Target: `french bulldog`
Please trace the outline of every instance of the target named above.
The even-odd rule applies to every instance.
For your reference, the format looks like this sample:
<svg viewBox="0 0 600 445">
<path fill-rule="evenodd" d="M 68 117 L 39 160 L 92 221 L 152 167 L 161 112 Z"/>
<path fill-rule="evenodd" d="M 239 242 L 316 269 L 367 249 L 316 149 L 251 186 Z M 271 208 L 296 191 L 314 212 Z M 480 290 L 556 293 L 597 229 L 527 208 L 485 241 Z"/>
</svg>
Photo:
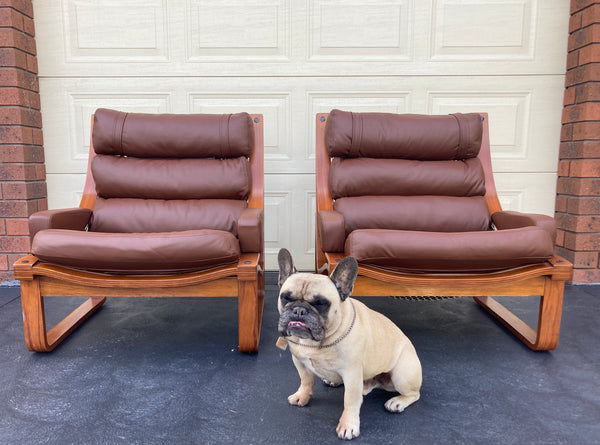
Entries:
<svg viewBox="0 0 600 445">
<path fill-rule="evenodd" d="M 300 385 L 297 391 L 288 397 L 288 403 L 302 407 L 310 402 L 316 376 L 331 386 L 344 385 L 344 408 L 336 429 L 338 438 L 348 440 L 360 436 L 360 409 L 363 397 L 377 387 L 400 394 L 386 401 L 385 408 L 391 412 L 400 412 L 419 399 L 422 380 L 421 364 L 413 345 L 406 335 L 387 317 L 370 309 L 360 301 L 350 298 L 358 271 L 358 264 L 353 257 L 345 257 L 337 266 L 330 276 L 307 273 L 298 273 L 288 250 L 281 249 L 278 256 L 280 289 L 278 302 L 279 318 L 278 329 L 281 336 L 277 345 L 284 350 L 289 345 L 294 364 L 300 376 Z"/>
</svg>

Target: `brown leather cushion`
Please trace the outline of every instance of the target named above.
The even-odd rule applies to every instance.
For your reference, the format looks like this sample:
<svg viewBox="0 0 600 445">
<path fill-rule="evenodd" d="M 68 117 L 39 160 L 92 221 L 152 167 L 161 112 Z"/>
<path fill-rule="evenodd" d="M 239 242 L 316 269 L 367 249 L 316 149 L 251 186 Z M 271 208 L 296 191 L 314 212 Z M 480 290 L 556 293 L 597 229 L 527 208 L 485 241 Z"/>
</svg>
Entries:
<svg viewBox="0 0 600 445">
<path fill-rule="evenodd" d="M 443 115 L 393 114 L 389 113 L 354 113 L 332 109 L 327 120 L 325 132 L 326 146 L 331 157 L 355 157 L 396 158 L 420 160 L 440 160 L 467 159 L 477 156 L 481 147 L 482 129 L 481 117 L 478 113 Z"/>
<path fill-rule="evenodd" d="M 106 109 L 99 109 L 95 111 L 92 138 L 94 150 L 97 154 L 118 155 L 151 158 L 183 158 L 206 157 L 227 158 L 243 156 L 250 156 L 254 148 L 254 130 L 251 116 L 247 113 L 217 115 L 213 114 L 161 114 L 127 113 Z"/>
<path fill-rule="evenodd" d="M 332 197 L 336 199 L 342 197 L 368 195 L 433 195 L 456 196 L 485 196 L 485 179 L 483 170 L 479 158 L 472 158 L 462 161 L 422 161 L 399 159 L 353 158 L 340 158 L 336 157 L 332 161 L 330 168 L 329 181 Z"/>
<path fill-rule="evenodd" d="M 363 196 L 337 199 L 334 204 L 334 209 L 343 215 L 346 235 L 357 229 L 377 229 L 414 230 L 438 232 L 453 232 L 484 231 L 489 229 L 490 223 L 490 217 L 485 198 L 480 196 L 470 197 L 436 196 Z"/>
<path fill-rule="evenodd" d="M 57 229 L 41 230 L 35 237 L 32 244 L 32 253 L 43 261 L 73 268 L 95 271 L 139 273 L 167 273 L 180 271 L 199 270 L 219 265 L 232 263 L 239 259 L 240 251 L 238 240 L 229 232 L 212 230 L 195 230 L 171 233 L 99 233 Z"/>
<path fill-rule="evenodd" d="M 523 228 L 494 231 L 457 233 L 447 233 L 386 230 L 356 230 L 348 236 L 345 246 L 345 254 L 356 258 L 359 263 L 409 271 L 430 272 L 442 272 L 489 271 L 542 263 L 552 257 L 554 246 L 548 231 L 540 227 L 527 227 Z"/>
<path fill-rule="evenodd" d="M 251 176 L 250 165 L 247 158 L 241 157 L 226 159 L 154 159 L 101 155 L 95 155 L 91 166 L 97 194 L 104 198 L 178 199 L 247 199 L 251 185 Z"/>
<path fill-rule="evenodd" d="M 237 234 L 237 221 L 241 212 L 246 208 L 246 201 L 217 199 L 203 200 L 183 200 L 123 199 L 119 198 L 107 199 L 97 198 L 95 202 L 92 216 L 90 222 L 90 231 L 99 232 L 116 232 L 120 233 L 135 232 L 145 233 L 154 232 L 171 232 L 188 230 L 207 229 L 222 230 Z"/>
</svg>

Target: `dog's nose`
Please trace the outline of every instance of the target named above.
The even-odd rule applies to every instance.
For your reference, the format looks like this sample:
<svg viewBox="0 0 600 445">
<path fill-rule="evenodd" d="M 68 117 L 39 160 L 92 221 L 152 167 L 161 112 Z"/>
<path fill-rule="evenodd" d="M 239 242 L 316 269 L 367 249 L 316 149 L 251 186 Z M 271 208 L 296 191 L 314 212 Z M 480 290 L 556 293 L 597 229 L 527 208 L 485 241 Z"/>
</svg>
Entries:
<svg viewBox="0 0 600 445">
<path fill-rule="evenodd" d="M 307 314 L 307 310 L 305 307 L 301 306 L 295 306 L 292 310 L 292 314 L 297 317 L 302 317 L 306 315 Z"/>
</svg>

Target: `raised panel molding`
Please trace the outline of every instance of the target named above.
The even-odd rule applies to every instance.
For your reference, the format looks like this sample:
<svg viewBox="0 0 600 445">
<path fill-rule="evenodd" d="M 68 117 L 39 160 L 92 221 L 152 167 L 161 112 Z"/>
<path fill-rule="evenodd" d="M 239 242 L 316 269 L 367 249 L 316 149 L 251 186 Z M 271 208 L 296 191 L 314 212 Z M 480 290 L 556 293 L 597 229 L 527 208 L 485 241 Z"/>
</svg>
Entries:
<svg viewBox="0 0 600 445">
<path fill-rule="evenodd" d="M 292 161 L 291 120 L 291 101 L 289 93 L 242 93 L 238 94 L 224 93 L 190 93 L 188 97 L 189 104 L 188 111 L 194 113 L 212 113 L 217 114 L 226 113 L 247 112 L 253 114 L 264 114 L 264 135 L 265 151 L 264 155 L 265 161 Z"/>
<path fill-rule="evenodd" d="M 66 57 L 71 62 L 108 60 L 113 61 L 155 61 L 164 62 L 168 61 L 167 26 L 167 6 L 164 0 L 147 1 L 143 0 L 130 0 L 126 2 L 113 1 L 105 2 L 91 2 L 80 0 L 67 1 L 63 14 Z"/>
<path fill-rule="evenodd" d="M 335 0 L 331 1 L 319 0 L 311 0 L 309 11 L 309 59 L 324 61 L 347 60 L 360 62 L 384 60 L 407 61 L 412 59 L 413 0 L 361 0 L 357 1 Z"/>
<path fill-rule="evenodd" d="M 269 60 L 284 61 L 289 59 L 291 46 L 290 40 L 291 0 L 276 0 L 224 1 L 218 2 L 211 0 L 187 0 L 187 27 L 186 40 L 188 56 L 187 60 L 191 62 L 212 61 L 265 61 Z"/>
<path fill-rule="evenodd" d="M 533 60 L 534 56 L 538 0 L 435 0 L 433 10 L 432 43 L 431 56 L 432 60 L 491 60 L 495 59 L 512 60 Z"/>
<path fill-rule="evenodd" d="M 500 92 L 484 92 L 465 91 L 461 92 L 429 92 L 429 107 L 431 114 L 446 114 L 458 112 L 468 113 L 473 112 L 488 112 L 490 121 L 490 141 L 493 158 L 518 159 L 525 159 L 527 155 L 528 130 L 530 126 L 530 110 L 531 92 L 527 91 L 517 92 L 512 91 Z"/>
</svg>

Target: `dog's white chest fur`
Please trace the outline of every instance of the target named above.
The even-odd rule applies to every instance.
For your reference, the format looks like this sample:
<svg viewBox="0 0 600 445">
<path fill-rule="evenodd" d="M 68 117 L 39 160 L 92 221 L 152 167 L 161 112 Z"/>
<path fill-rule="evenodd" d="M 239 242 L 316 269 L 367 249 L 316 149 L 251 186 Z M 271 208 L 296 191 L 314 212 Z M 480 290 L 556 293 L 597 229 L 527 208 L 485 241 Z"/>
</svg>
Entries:
<svg viewBox="0 0 600 445">
<path fill-rule="evenodd" d="M 326 357 L 313 356 L 300 353 L 295 358 L 314 374 L 321 379 L 329 382 L 332 384 L 340 384 L 344 382 L 337 370 L 340 369 L 339 363 L 334 363 Z"/>
</svg>

